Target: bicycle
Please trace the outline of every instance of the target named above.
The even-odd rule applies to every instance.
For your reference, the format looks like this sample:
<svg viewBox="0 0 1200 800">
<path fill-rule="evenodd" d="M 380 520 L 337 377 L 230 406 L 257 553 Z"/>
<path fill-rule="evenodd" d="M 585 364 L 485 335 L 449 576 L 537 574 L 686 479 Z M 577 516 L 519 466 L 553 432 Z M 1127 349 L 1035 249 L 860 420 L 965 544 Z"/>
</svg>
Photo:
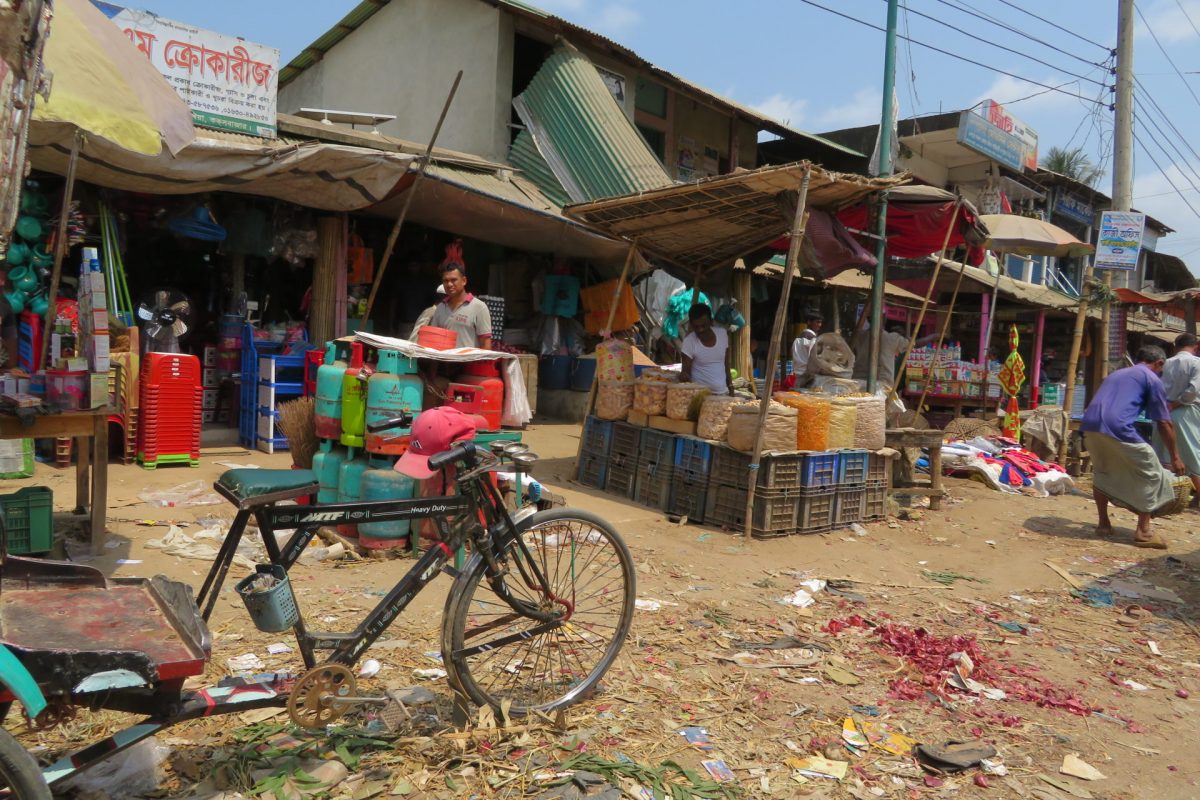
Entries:
<svg viewBox="0 0 1200 800">
<path fill-rule="evenodd" d="M 280 503 L 317 492 L 315 475 L 305 470 L 234 469 L 222 474 L 213 488 L 237 507 L 236 516 L 194 602 L 188 586 L 162 578 L 107 578 L 88 565 L 4 557 L 0 639 L 35 677 L 49 705 L 31 723 L 44 728 L 69 720 L 76 706 L 147 715 L 142 722 L 57 761 L 42 771 L 43 780 L 52 786 L 179 721 L 286 704 L 293 723 L 320 729 L 355 707 L 393 703 L 388 697 L 359 697 L 353 665 L 440 571 L 454 578 L 442 614 L 441 651 L 448 682 L 457 695 L 515 717 L 564 708 L 592 694 L 619 653 L 632 623 L 636 595 L 633 559 L 617 531 L 593 513 L 567 509 L 509 511 L 489 476 L 498 470 L 527 473 L 538 458 L 523 445 L 496 441 L 489 452 L 466 440 L 430 457 L 428 464 L 448 481 L 447 468 L 456 468 L 459 493 L 423 498 L 303 506 Z M 350 633 L 309 632 L 286 577 L 321 525 L 427 518 L 435 520 L 439 537 Z M 256 521 L 268 559 L 257 571 L 269 573 L 290 600 L 280 604 L 288 613 L 270 624 L 250 614 L 260 630 L 293 630 L 307 671 L 298 676 L 278 673 L 229 680 L 202 690 L 184 690 L 185 678 L 202 674 L 212 652 L 207 625 L 251 517 Z M 373 425 L 372 432 L 412 426 L 412 417 L 402 416 Z M 450 565 L 456 551 L 469 545 L 470 555 L 460 569 Z M 296 529 L 281 547 L 274 531 Z M 13 699 L 9 693 L 0 696 L 0 705 Z"/>
</svg>

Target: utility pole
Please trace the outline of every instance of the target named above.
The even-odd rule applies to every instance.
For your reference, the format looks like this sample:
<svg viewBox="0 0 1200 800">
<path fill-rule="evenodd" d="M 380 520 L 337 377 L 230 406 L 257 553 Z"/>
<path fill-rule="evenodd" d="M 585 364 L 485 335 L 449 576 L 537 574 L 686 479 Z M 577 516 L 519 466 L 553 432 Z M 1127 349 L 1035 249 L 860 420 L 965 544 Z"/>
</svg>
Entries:
<svg viewBox="0 0 1200 800">
<path fill-rule="evenodd" d="M 888 0 L 882 107 L 882 115 L 878 138 L 878 157 L 877 176 L 891 176 L 893 169 L 891 150 L 893 132 L 895 67 L 899 0 Z M 886 277 L 886 252 L 887 192 L 880 192 L 877 222 L 876 263 L 872 285 L 870 313 L 871 328 L 867 390 L 873 393 L 877 387 L 877 376 L 880 354 L 884 289 Z"/>
<path fill-rule="evenodd" d="M 1113 211 L 1131 211 L 1133 174 L 1133 90 L 1134 0 L 1118 0 L 1114 143 L 1112 194 Z M 1102 310 L 1101 333 L 1098 350 L 1100 357 L 1100 379 L 1108 375 L 1110 359 L 1109 347 L 1111 316 L 1111 305 L 1105 304 Z M 1112 279 L 1111 269 L 1104 272 L 1104 285 L 1111 287 Z"/>
</svg>

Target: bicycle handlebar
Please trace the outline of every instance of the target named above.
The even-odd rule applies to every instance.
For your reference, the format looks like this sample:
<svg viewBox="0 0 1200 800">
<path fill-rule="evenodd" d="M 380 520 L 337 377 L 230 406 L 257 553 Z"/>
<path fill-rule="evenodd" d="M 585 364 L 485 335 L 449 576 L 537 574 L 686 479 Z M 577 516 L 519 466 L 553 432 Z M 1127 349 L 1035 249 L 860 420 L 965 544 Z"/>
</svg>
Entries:
<svg viewBox="0 0 1200 800">
<path fill-rule="evenodd" d="M 473 465 L 476 452 L 476 444 L 470 441 L 463 441 L 454 445 L 448 450 L 429 457 L 428 464 L 431 469 L 440 469 L 454 462 L 463 461 L 468 461 Z"/>
<path fill-rule="evenodd" d="M 413 422 L 413 416 L 408 413 L 401 413 L 399 416 L 381 421 L 370 423 L 366 426 L 366 430 L 371 433 L 377 433 L 396 428 L 411 427 Z"/>
</svg>

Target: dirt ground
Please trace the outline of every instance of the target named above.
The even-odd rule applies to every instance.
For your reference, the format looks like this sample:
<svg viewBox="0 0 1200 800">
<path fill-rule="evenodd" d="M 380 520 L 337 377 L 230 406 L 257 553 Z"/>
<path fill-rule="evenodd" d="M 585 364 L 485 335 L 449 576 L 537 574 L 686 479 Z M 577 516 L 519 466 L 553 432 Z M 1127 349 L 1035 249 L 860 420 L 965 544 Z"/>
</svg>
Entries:
<svg viewBox="0 0 1200 800">
<path fill-rule="evenodd" d="M 1003 495 L 974 482 L 947 480 L 950 498 L 938 512 L 920 509 L 854 530 L 747 543 L 739 535 L 700 525 L 670 523 L 659 513 L 571 482 L 579 426 L 538 423 L 525 438 L 542 457 L 534 475 L 569 503 L 604 516 L 624 535 L 638 565 L 638 597 L 657 610 L 638 611 L 630 638 L 599 694 L 552 723 L 463 739 L 436 733 L 405 737 L 362 760 L 360 778 L 331 791 L 332 797 L 536 796 L 554 783 L 555 765 L 576 756 L 630 793 L 650 772 L 628 769 L 618 782 L 611 770 L 631 763 L 651 771 L 679 767 L 707 781 L 701 760 L 723 759 L 735 782 L 680 797 L 851 797 L 1192 798 L 1200 796 L 1195 758 L 1200 686 L 1200 557 L 1194 512 L 1155 522 L 1171 544 L 1166 552 L 1132 547 L 1133 514 L 1117 511 L 1112 541 L 1093 537 L 1094 504 L 1082 494 L 1050 498 Z M 273 467 L 289 466 L 288 455 L 206 455 L 199 469 L 111 467 L 108 546 L 91 563 L 112 575 L 163 574 L 198 585 L 207 564 L 147 547 L 177 521 L 196 534 L 200 517 L 232 515 L 225 505 L 155 509 L 137 499 L 140 491 L 219 476 L 219 461 Z M 326 628 L 348 630 L 409 565 L 408 561 L 299 564 L 292 573 L 301 605 Z M 450 578 L 440 576 L 369 654 L 383 665 L 365 687 L 424 685 L 446 700 L 445 682 L 415 680 L 413 669 L 436 667 L 440 610 Z M 159 791 L 182 796 L 231 752 L 232 729 L 267 722 L 244 714 L 242 719 L 197 721 L 168 730 L 161 742 L 175 750 Z M 271 670 L 298 667 L 296 652 L 269 656 L 265 644 L 287 640 L 252 628 L 229 580 L 213 621 L 215 645 L 210 681 L 231 673 L 226 658 L 255 652 Z M 996 768 L 935 777 L 887 749 L 889 732 L 929 744 L 978 738 L 996 748 Z M 111 731 L 112 717 L 81 717 L 54 731 L 20 736 L 42 759 Z M 977 689 L 1003 690 L 1002 700 L 948 686 L 948 653 L 971 653 Z M 52 486 L 60 511 L 72 505 L 74 477 L 39 464 L 37 480 Z M 850 764 L 844 780 L 804 776 L 802 759 L 817 754 Z M 832 581 L 805 609 L 779 602 L 807 579 Z M 858 754 L 845 744 L 843 724 L 884 735 Z M 1105 776 L 1088 782 L 1059 772 L 1072 753 Z M 701 752 L 678 732 L 688 726 L 706 728 L 712 750 Z M 803 647 L 758 649 L 787 636 Z M 15 713 L 6 724 L 16 732 L 23 726 Z"/>
</svg>

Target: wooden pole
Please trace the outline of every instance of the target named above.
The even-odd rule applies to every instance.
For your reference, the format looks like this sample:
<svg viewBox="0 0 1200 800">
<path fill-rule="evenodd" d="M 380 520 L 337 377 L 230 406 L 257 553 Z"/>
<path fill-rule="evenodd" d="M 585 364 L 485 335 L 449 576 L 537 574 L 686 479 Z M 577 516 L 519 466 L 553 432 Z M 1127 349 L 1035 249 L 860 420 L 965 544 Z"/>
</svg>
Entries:
<svg viewBox="0 0 1200 800">
<path fill-rule="evenodd" d="M 36 359 L 35 365 L 37 372 L 45 368 L 55 319 L 57 314 L 57 293 L 62 273 L 62 266 L 67 249 L 69 214 L 74 188 L 79 153 L 84 135 L 77 128 L 72 143 L 64 187 L 60 217 L 56 235 L 53 266 L 47 294 L 49 303 L 43 328 L 42 344 L 40 353 Z"/>
<path fill-rule="evenodd" d="M 1088 314 L 1088 292 L 1093 281 L 1093 260 L 1088 256 L 1080 288 L 1079 305 L 1076 316 L 1066 378 L 1066 386 L 1063 403 L 1064 413 L 1069 417 L 1073 405 L 1076 386 L 1076 376 L 1084 331 Z M 1070 433 L 1069 424 L 1060 444 L 1058 457 L 1059 463 L 1065 467 L 1069 443 Z"/>
<path fill-rule="evenodd" d="M 439 134 L 462 78 L 463 71 L 459 70 L 447 97 L 433 133 L 423 154 L 419 160 L 416 174 L 412 183 L 407 190 L 403 206 L 392 228 L 360 323 L 360 329 L 364 328 L 371 312 L 398 237 L 427 166 Z"/>
<path fill-rule="evenodd" d="M 950 239 L 954 231 L 963 201 L 960 197 L 956 200 L 951 219 L 946 231 L 936 264 L 916 321 L 910 333 L 909 340 L 900 363 L 902 368 L 907 364 L 910 353 L 914 347 L 925 318 L 933 293 L 936 289 L 937 282 L 941 268 L 946 259 L 946 253 Z M 889 395 L 889 399 L 894 399 L 897 393 L 894 385 Z M 881 331 L 871 331 L 872 338 L 881 335 Z M 962 273 L 960 269 L 960 283 Z M 859 324 L 863 321 L 860 317 Z"/>
<path fill-rule="evenodd" d="M 626 259 L 620 276 L 614 288 L 607 320 L 603 330 L 610 331 L 615 315 L 622 289 L 627 279 L 637 253 L 636 241 L 630 244 Z M 592 380 L 585 411 L 585 419 L 592 414 L 597 392 L 599 376 L 599 372 L 597 368 Z M 582 453 L 583 437 L 581 436 L 578 444 L 576 456 L 577 463 Z"/>
<path fill-rule="evenodd" d="M 752 535 L 753 509 L 757 476 L 763 443 L 765 422 L 771 400 L 771 390 L 776 364 L 778 360 L 783 326 L 787 313 L 787 307 L 792 283 L 808 219 L 807 200 L 812 168 L 806 166 L 799 191 L 796 210 L 793 220 L 780 300 L 776 311 L 764 374 L 764 390 L 761 398 L 755 442 L 751 455 L 746 498 L 744 535 L 748 540 Z"/>
</svg>

